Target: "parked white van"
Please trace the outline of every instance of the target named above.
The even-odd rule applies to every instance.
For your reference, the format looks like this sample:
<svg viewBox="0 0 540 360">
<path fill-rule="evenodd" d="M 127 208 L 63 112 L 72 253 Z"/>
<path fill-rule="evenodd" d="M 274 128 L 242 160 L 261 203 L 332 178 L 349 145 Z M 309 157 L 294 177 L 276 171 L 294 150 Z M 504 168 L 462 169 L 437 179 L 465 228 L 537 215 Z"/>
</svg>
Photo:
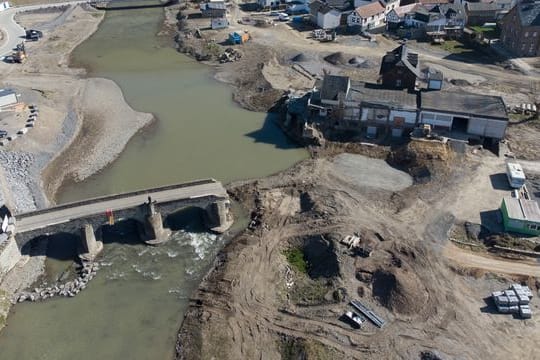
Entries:
<svg viewBox="0 0 540 360">
<path fill-rule="evenodd" d="M 521 188 L 525 183 L 526 178 L 522 168 L 520 164 L 513 162 L 509 162 L 506 164 L 507 170 L 507 176 L 509 183 L 512 188 Z"/>
</svg>

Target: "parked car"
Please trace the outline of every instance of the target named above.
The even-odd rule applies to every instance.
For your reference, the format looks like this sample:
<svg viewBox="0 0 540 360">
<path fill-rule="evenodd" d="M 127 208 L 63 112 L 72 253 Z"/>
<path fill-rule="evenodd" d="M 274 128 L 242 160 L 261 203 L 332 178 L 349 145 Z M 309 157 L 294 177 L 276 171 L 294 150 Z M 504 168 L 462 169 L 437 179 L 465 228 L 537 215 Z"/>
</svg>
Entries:
<svg viewBox="0 0 540 360">
<path fill-rule="evenodd" d="M 3 138 L 7 136 L 8 132 L 4 130 L 0 130 L 0 138 Z"/>
<path fill-rule="evenodd" d="M 27 40 L 36 41 L 43 37 L 43 33 L 41 32 L 42 31 L 29 29 L 30 30 L 26 30 L 26 38 Z"/>
<path fill-rule="evenodd" d="M 286 13 L 279 13 L 278 17 L 279 21 L 289 21 L 289 19 L 290 19 L 288 14 Z"/>
</svg>

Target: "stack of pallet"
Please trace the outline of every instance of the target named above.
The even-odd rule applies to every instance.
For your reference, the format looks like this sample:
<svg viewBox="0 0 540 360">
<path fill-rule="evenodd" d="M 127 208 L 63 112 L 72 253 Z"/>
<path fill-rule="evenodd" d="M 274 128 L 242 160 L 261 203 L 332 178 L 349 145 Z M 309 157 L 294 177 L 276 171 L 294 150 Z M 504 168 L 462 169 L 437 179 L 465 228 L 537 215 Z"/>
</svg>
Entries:
<svg viewBox="0 0 540 360">
<path fill-rule="evenodd" d="M 532 293 L 529 287 L 518 284 L 513 284 L 509 289 L 502 291 L 496 291 L 492 293 L 492 297 L 499 312 L 502 313 L 507 313 L 518 314 L 523 318 L 531 318 L 532 314 L 529 303 L 532 298 Z"/>
</svg>

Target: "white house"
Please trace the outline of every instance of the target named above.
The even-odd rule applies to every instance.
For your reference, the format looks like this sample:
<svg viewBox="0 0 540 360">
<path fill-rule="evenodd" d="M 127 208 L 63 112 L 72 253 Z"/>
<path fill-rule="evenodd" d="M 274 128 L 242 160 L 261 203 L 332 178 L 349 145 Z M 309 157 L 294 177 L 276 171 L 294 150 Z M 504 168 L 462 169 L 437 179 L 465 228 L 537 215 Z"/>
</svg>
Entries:
<svg viewBox="0 0 540 360">
<path fill-rule="evenodd" d="M 350 15 L 347 18 L 347 22 L 348 26 L 353 27 L 360 27 L 362 30 L 376 28 L 385 25 L 385 7 L 379 2 L 373 2 L 366 5 L 361 6 L 352 11 Z"/>
<path fill-rule="evenodd" d="M 313 22 L 317 24 L 317 26 L 323 29 L 334 29 L 340 26 L 340 22 L 341 16 L 341 12 L 331 7 L 326 4 L 319 1 L 315 1 L 310 4 L 310 11 Z"/>
<path fill-rule="evenodd" d="M 3 11 L 9 8 L 10 8 L 10 6 L 9 2 L 5 1 L 1 1 L 3 2 L 0 2 L 0 11 Z"/>
</svg>

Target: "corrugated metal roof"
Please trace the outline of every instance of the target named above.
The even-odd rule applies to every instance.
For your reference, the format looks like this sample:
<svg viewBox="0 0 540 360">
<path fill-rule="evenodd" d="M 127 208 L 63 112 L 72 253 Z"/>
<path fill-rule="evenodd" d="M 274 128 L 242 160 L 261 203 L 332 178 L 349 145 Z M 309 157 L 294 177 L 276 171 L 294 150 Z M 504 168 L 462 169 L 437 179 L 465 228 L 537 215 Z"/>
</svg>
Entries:
<svg viewBox="0 0 540 360">
<path fill-rule="evenodd" d="M 535 200 L 517 199 L 509 197 L 505 197 L 503 200 L 505 204 L 508 214 L 509 218 L 525 221 L 536 222 L 540 222 L 540 208 Z"/>
<path fill-rule="evenodd" d="M 396 109 L 417 110 L 417 94 L 406 90 L 393 90 L 384 88 L 378 85 L 356 81 L 352 81 L 347 100 L 380 105 Z"/>
</svg>

